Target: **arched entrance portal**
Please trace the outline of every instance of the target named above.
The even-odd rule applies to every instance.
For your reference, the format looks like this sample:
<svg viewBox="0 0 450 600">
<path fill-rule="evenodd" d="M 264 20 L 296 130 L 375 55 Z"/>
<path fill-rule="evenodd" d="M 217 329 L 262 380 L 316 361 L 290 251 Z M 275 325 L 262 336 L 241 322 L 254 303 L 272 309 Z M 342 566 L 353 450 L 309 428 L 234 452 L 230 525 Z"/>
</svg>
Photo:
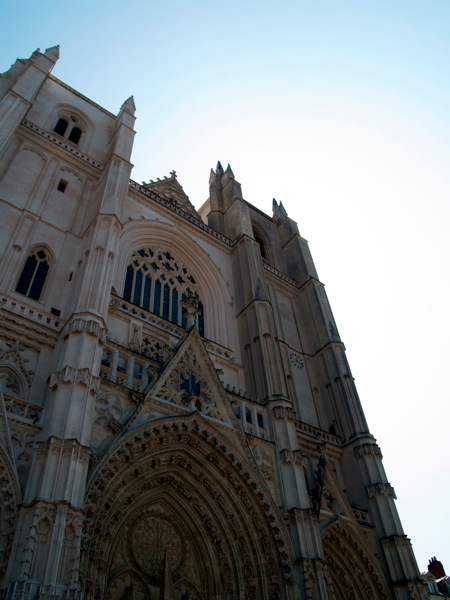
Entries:
<svg viewBox="0 0 450 600">
<path fill-rule="evenodd" d="M 285 527 L 279 517 L 278 510 L 264 490 L 264 483 L 255 475 L 245 454 L 237 453 L 227 439 L 200 416 L 164 419 L 129 434 L 100 463 L 92 476 L 87 495 L 87 506 L 84 530 L 87 541 L 82 557 L 83 582 L 86 598 L 116 600 L 127 598 L 138 600 L 145 598 L 172 600 L 204 600 L 241 598 L 266 599 L 294 599 L 295 595 L 290 580 L 291 552 Z"/>
<path fill-rule="evenodd" d="M 333 590 L 336 600 L 343 600 L 364 598 L 368 600 L 388 600 L 391 596 L 387 588 L 385 579 L 377 564 L 372 560 L 370 549 L 366 549 L 366 543 L 352 527 L 338 521 L 331 525 L 322 535 L 322 540 L 328 575 L 328 582 Z"/>
</svg>

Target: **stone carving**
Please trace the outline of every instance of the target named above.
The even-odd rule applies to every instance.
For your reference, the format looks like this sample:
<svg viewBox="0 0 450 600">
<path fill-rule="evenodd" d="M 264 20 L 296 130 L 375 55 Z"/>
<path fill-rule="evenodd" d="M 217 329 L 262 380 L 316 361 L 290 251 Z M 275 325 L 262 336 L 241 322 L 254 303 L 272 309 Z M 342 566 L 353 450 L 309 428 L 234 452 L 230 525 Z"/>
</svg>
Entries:
<svg viewBox="0 0 450 600">
<path fill-rule="evenodd" d="M 113 559 L 111 563 L 111 571 L 113 572 L 119 570 L 123 570 L 123 568 L 129 565 L 129 561 L 127 553 L 127 540 L 125 536 L 123 536 L 118 545 L 115 551 Z M 128 527 L 125 531 L 128 532 Z"/>
<path fill-rule="evenodd" d="M 219 566 L 225 568 L 218 556 L 238 553 L 242 570 L 250 557 L 258 556 L 257 563 L 252 565 L 257 590 L 264 577 L 277 577 L 289 581 L 291 576 L 289 542 L 283 530 L 285 524 L 277 518 L 277 509 L 266 495 L 261 485 L 233 451 L 224 437 L 195 414 L 184 419 L 166 419 L 148 425 L 128 435 L 112 454 L 106 455 L 97 466 L 88 490 L 84 526 L 87 542 L 83 563 L 97 573 L 107 540 L 111 536 L 119 539 L 111 563 L 115 569 L 123 569 L 130 565 L 149 578 L 161 578 L 162 562 L 165 549 L 175 587 L 177 578 L 188 577 L 186 558 L 190 542 L 196 550 L 191 572 L 189 576 L 196 586 L 203 571 L 198 561 L 203 556 L 219 576 Z M 183 532 L 175 527 L 170 512 L 175 509 L 187 515 L 186 526 Z M 237 579 L 228 580 L 225 571 L 221 578 L 224 589 L 236 593 Z M 127 522 L 129 518 L 130 534 L 116 528 Z M 136 508 L 145 502 L 148 497 L 148 509 L 136 512 Z M 203 545 L 197 547 L 197 532 L 202 532 Z M 246 531 L 258 531 L 257 535 L 248 540 Z M 224 522 L 229 524 L 230 535 L 224 535 Z M 200 588 L 204 597 L 208 597 L 204 582 Z M 131 552 L 133 557 L 131 562 L 122 556 Z M 151 498 L 160 499 L 158 504 L 153 508 Z M 162 505 L 168 514 L 160 513 Z M 218 553 L 210 553 L 213 547 Z"/>
<path fill-rule="evenodd" d="M 322 534 L 325 557 L 335 590 L 339 590 L 345 593 L 345 597 L 358 599 L 362 597 L 361 587 L 364 591 L 364 598 L 370 598 L 370 594 L 380 600 L 386 600 L 391 597 L 389 591 L 386 587 L 383 574 L 371 557 L 370 548 L 366 547 L 364 541 L 352 527 L 344 525 L 341 521 L 337 521 Z"/>
<path fill-rule="evenodd" d="M 155 183 L 153 180 L 143 185 L 143 187 L 156 193 L 162 198 L 175 206 L 180 208 L 196 218 L 200 219 L 198 214 L 176 177 L 175 171 L 172 170 L 170 179 L 166 177 L 162 180 L 158 179 Z"/>
<path fill-rule="evenodd" d="M 183 600 L 200 600 L 201 596 L 200 594 L 193 584 L 193 583 L 185 579 L 180 581 L 175 584 L 175 589 L 178 593 L 180 598 Z"/>
<path fill-rule="evenodd" d="M 5 395 L 20 396 L 21 394 L 21 386 L 20 381 L 16 374 L 12 371 L 8 369 L 3 368 L 0 372 L 0 384 L 2 388 Z"/>
<path fill-rule="evenodd" d="M 67 323 L 64 329 L 64 337 L 66 337 L 72 333 L 87 333 L 96 337 L 102 342 L 105 340 L 106 334 L 105 328 L 101 326 L 98 322 L 91 319 L 86 318 L 82 317 L 77 317 L 68 323 Z"/>
<path fill-rule="evenodd" d="M 18 495 L 18 491 L 15 487 L 14 480 L 7 461 L 1 450 L 0 452 L 0 577 L 3 576 L 6 570 L 11 550 L 17 514 Z"/>
<path fill-rule="evenodd" d="M 25 347 L 20 343 L 15 341 L 13 342 L 7 342 L 7 347 L 1 350 L 0 351 L 0 364 L 5 364 L 6 373 L 3 368 L 0 368 L 0 373 L 5 372 L 6 376 L 16 378 L 18 376 L 13 374 L 13 370 L 7 368 L 8 362 L 14 369 L 14 366 L 23 377 L 27 385 L 30 386 L 34 372 L 26 368 L 26 364 L 28 360 L 21 355 Z M 13 395 L 17 396 L 20 391 L 21 385 L 19 380 L 15 379 L 12 385 L 12 389 L 19 384 L 19 387 Z M 19 394 L 24 396 L 24 390 Z"/>
<path fill-rule="evenodd" d="M 85 385 L 92 394 L 98 391 L 100 383 L 100 378 L 91 374 L 90 369 L 86 368 L 78 369 L 66 365 L 61 371 L 53 373 L 50 378 L 49 387 L 53 388 L 63 383 L 79 383 Z"/>
<path fill-rule="evenodd" d="M 9 397 L 5 397 L 5 403 L 6 411 L 13 416 L 21 417 L 30 421 L 35 425 L 38 421 L 42 412 L 42 407 L 26 402 L 22 400 L 16 399 Z"/>
<path fill-rule="evenodd" d="M 216 400 L 217 395 L 213 393 L 213 390 L 205 377 L 204 364 L 198 360 L 196 353 L 192 345 L 188 345 L 158 390 L 158 396 L 182 406 L 189 408 L 191 412 L 198 410 L 206 415 L 220 420 L 224 420 L 223 412 Z"/>
<path fill-rule="evenodd" d="M 158 340 L 152 340 L 147 337 L 142 340 L 142 344 L 140 348 L 140 353 L 146 356 L 159 363 L 165 362 L 169 357 L 173 355 L 173 351 L 170 347 L 165 344 L 161 344 Z"/>
<path fill-rule="evenodd" d="M 366 487 L 367 493 L 369 498 L 373 498 L 377 495 L 382 495 L 389 496 L 396 499 L 395 491 L 391 484 L 387 482 L 378 482 L 372 485 Z"/>
<path fill-rule="evenodd" d="M 366 455 L 371 455 L 377 456 L 382 459 L 381 451 L 378 445 L 374 443 L 365 443 L 354 448 L 355 455 L 358 459 Z"/>
<path fill-rule="evenodd" d="M 426 600 L 430 597 L 426 589 L 425 584 L 421 581 L 417 581 L 415 582 L 408 582 L 408 589 L 411 600 Z"/>
<path fill-rule="evenodd" d="M 171 523 L 166 519 L 161 516 L 148 516 L 137 523 L 131 535 L 133 551 L 134 556 L 142 571 L 151 576 L 161 576 L 164 572 L 164 568 L 168 566 L 172 573 L 180 566 L 183 556 L 183 544 L 180 536 Z"/>
<path fill-rule="evenodd" d="M 107 600 L 146 600 L 152 597 L 144 583 L 138 579 L 133 571 L 128 570 L 117 575 L 109 586 L 106 596 Z"/>
<path fill-rule="evenodd" d="M 281 461 L 285 464 L 292 464 L 294 463 L 306 468 L 307 462 L 307 458 L 304 454 L 302 450 L 299 449 L 295 450 L 283 449 L 280 451 L 280 455 Z"/>
<path fill-rule="evenodd" d="M 31 460 L 31 454 L 35 439 L 35 435 L 30 435 L 28 432 L 16 429 L 14 429 L 11 434 L 11 438 L 13 446 L 17 469 L 20 471 L 25 470 L 30 466 Z"/>
<path fill-rule="evenodd" d="M 276 406 L 273 410 L 274 417 L 277 419 L 286 419 L 291 421 L 295 421 L 295 414 L 291 407 Z"/>
<path fill-rule="evenodd" d="M 94 422 L 115 432 L 120 430 L 124 421 L 124 411 L 121 405 L 120 399 L 115 395 L 108 392 L 102 392 L 96 396 L 95 409 L 97 417 Z"/>
<path fill-rule="evenodd" d="M 273 457 L 272 452 L 267 451 L 255 445 L 252 447 L 252 451 L 260 469 L 263 476 L 266 481 L 272 482 L 273 478 L 274 470 L 274 461 Z"/>
</svg>

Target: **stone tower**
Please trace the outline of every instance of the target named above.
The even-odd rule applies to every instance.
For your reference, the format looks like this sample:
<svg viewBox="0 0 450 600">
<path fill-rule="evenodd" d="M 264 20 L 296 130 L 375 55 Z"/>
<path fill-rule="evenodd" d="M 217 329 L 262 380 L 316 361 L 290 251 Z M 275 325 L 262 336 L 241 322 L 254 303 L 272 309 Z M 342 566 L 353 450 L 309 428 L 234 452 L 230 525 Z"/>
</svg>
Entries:
<svg viewBox="0 0 450 600">
<path fill-rule="evenodd" d="M 0 196 L 2 223 L 0 242 L 0 423 L 0 585 L 4 598 L 46 598 L 203 600 L 272 599 L 417 599 L 426 597 L 409 540 L 404 533 L 395 507 L 395 493 L 384 472 L 380 449 L 369 431 L 330 306 L 305 241 L 282 205 L 274 200 L 272 217 L 247 203 L 230 167 L 211 170 L 209 200 L 196 211 L 174 174 L 142 185 L 130 180 L 135 106 L 130 97 L 115 116 L 50 74 L 60 52 L 55 47 L 16 62 L 0 79 Z"/>
</svg>

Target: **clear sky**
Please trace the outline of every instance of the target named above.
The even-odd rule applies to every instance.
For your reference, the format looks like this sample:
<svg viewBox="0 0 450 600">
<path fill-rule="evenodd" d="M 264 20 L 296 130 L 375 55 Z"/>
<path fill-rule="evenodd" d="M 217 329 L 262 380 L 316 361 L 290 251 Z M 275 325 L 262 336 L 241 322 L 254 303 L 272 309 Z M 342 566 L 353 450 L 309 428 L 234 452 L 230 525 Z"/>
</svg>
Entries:
<svg viewBox="0 0 450 600">
<path fill-rule="evenodd" d="M 171 0 L 85 1 L 76 2 L 3 0 L 0 27 L 0 71 L 7 70 L 17 57 L 26 58 L 37 48 L 61 45 L 61 57 L 53 74 L 115 114 L 128 96 L 134 95 L 137 111 L 133 178 L 139 181 L 165 176 L 173 169 L 196 208 L 208 197 L 209 170 L 219 160 L 231 166 L 247 200 L 270 214 L 273 197 L 282 201 L 289 215 L 298 222 L 302 235 L 308 239 L 320 278 L 324 282 L 370 426 L 383 451 L 385 469 L 398 497 L 397 504 L 406 534 L 411 538 L 420 569 L 425 571 L 430 557 L 437 556 L 450 574 L 450 465 L 449 450 L 450 274 L 450 174 L 450 0 L 324 0 L 212 2 Z"/>
</svg>

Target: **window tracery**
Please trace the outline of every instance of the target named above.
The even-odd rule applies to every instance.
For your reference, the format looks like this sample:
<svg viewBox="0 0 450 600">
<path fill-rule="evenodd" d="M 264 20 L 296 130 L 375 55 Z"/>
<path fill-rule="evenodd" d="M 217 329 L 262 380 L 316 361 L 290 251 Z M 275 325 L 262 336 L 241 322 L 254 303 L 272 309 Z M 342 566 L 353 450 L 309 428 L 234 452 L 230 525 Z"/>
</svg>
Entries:
<svg viewBox="0 0 450 600">
<path fill-rule="evenodd" d="M 15 291 L 37 301 L 40 299 L 50 266 L 49 254 L 42 248 L 35 248 L 29 255 L 26 261 L 16 287 Z"/>
<path fill-rule="evenodd" d="M 123 295 L 124 299 L 172 322 L 186 328 L 187 320 L 183 310 L 182 304 L 190 294 L 198 300 L 198 307 L 199 313 L 197 319 L 200 334 L 204 335 L 204 321 L 203 306 L 200 300 L 197 283 L 193 276 L 186 267 L 166 250 L 153 250 L 149 248 L 135 251 L 127 268 Z"/>
</svg>

